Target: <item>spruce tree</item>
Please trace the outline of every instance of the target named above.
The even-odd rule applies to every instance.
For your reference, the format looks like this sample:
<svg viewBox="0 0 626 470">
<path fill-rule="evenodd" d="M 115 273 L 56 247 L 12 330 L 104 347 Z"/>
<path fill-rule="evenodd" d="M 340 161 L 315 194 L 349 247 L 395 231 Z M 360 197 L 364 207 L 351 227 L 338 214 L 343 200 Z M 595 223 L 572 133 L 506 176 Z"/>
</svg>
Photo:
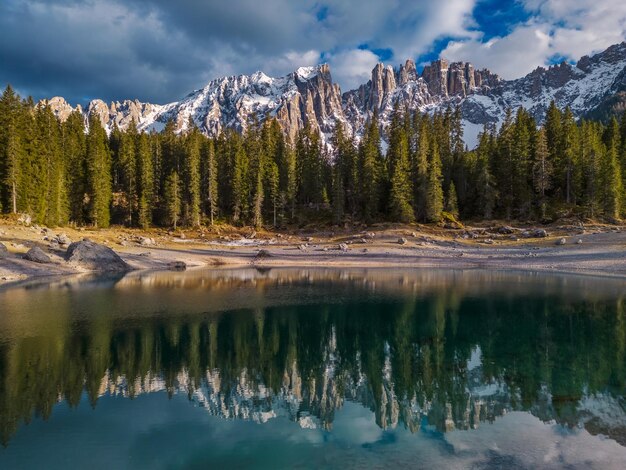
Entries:
<svg viewBox="0 0 626 470">
<path fill-rule="evenodd" d="M 153 158 L 150 147 L 149 137 L 144 133 L 140 133 L 137 137 L 137 178 L 138 186 L 137 190 L 138 202 L 138 222 L 140 227 L 147 228 L 152 224 L 152 213 L 154 202 L 154 171 Z"/>
<path fill-rule="evenodd" d="M 186 223 L 192 226 L 200 226 L 201 201 L 201 191 L 200 184 L 201 180 L 200 171 L 201 134 L 190 117 L 189 128 L 191 129 L 184 142 L 185 148 L 184 169 L 184 195 L 184 210 Z"/>
<path fill-rule="evenodd" d="M 398 141 L 394 149 L 395 156 L 394 169 L 391 179 L 391 185 L 389 201 L 389 208 L 392 219 L 399 222 L 408 223 L 415 221 L 413 206 L 411 204 L 413 190 L 410 179 L 410 170 L 408 142 L 405 135 L 404 131 L 398 131 Z"/>
<path fill-rule="evenodd" d="M 177 172 L 173 171 L 166 179 L 164 187 L 165 216 L 168 224 L 172 226 L 175 231 L 176 229 L 180 218 L 182 201 L 181 194 L 181 181 Z"/>
<path fill-rule="evenodd" d="M 446 199 L 445 210 L 447 212 L 456 218 L 460 217 L 459 216 L 458 199 L 456 188 L 454 181 L 451 181 L 448 191 L 448 194 Z"/>
<path fill-rule="evenodd" d="M 547 208 L 547 202 L 546 198 L 548 190 L 552 188 L 552 165 L 549 159 L 549 155 L 546 134 L 545 128 L 543 128 L 538 131 L 534 157 L 533 174 L 533 178 L 534 188 L 540 199 L 538 199 L 541 218 L 545 220 Z"/>
<path fill-rule="evenodd" d="M 112 194 L 111 181 L 111 156 L 107 144 L 107 138 L 106 133 L 97 117 L 92 114 L 89 119 L 89 131 L 87 135 L 86 148 L 86 155 L 87 197 L 89 201 L 87 210 L 88 216 L 88 221 L 96 227 L 101 228 L 105 228 L 109 226 L 110 220 L 110 207 Z"/>
<path fill-rule="evenodd" d="M 207 140 L 204 146 L 204 169 L 203 173 L 204 177 L 204 182 L 206 206 L 206 212 L 209 218 L 209 222 L 211 226 L 214 224 L 214 218 L 216 217 L 218 208 L 218 170 L 215 152 L 215 144 L 213 140 Z"/>
<path fill-rule="evenodd" d="M 430 153 L 428 165 L 427 188 L 426 197 L 425 217 L 428 222 L 440 222 L 443 209 L 443 196 L 442 181 L 441 160 L 439 154 L 438 146 L 435 144 Z"/>
</svg>

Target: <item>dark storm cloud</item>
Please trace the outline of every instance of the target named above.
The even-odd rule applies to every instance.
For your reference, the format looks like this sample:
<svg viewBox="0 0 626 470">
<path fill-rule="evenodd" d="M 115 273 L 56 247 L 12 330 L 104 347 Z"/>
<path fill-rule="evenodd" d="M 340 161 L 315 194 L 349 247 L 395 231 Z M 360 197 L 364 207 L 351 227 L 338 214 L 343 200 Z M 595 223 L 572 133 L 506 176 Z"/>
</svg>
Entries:
<svg viewBox="0 0 626 470">
<path fill-rule="evenodd" d="M 74 104 L 98 97 L 108 100 L 131 98 L 160 103 L 176 100 L 215 77 L 262 70 L 271 75 L 286 74 L 299 66 L 316 64 L 322 60 L 330 62 L 334 77 L 345 90 L 368 80 L 371 70 L 382 54 L 386 61 L 397 63 L 445 48 L 444 53 L 453 58 L 470 58 L 480 66 L 501 62 L 510 53 L 516 57 L 514 74 L 530 70 L 560 51 L 569 56 L 608 46 L 622 36 L 626 11 L 620 0 L 571 0 L 584 15 L 582 19 L 571 11 L 564 0 L 518 0 L 520 19 L 508 18 L 509 25 L 500 38 L 481 32 L 479 9 L 494 8 L 495 0 L 327 0 L 0 0 L 0 87 L 10 82 L 23 94 L 31 94 L 37 99 L 61 94 Z M 540 38 L 543 49 L 533 47 L 534 54 L 518 55 L 519 35 Z"/>
</svg>

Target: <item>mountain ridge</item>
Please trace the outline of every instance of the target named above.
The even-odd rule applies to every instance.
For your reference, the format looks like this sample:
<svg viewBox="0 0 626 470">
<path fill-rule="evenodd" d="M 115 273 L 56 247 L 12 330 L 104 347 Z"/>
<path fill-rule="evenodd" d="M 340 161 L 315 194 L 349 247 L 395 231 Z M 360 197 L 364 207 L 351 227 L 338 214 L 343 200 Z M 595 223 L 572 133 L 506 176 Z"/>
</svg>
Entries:
<svg viewBox="0 0 626 470">
<path fill-rule="evenodd" d="M 203 87 L 193 91 L 179 101 L 162 105 L 131 100 L 115 101 L 108 104 L 99 99 L 93 100 L 84 108 L 79 105 L 73 108 L 62 96 L 41 101 L 49 104 L 59 119 L 64 120 L 73 110 L 79 110 L 86 118 L 95 113 L 108 133 L 116 126 L 124 130 L 134 120 L 141 131 L 161 131 L 168 120 L 174 121 L 176 132 L 185 132 L 191 118 L 205 135 L 215 136 L 227 128 L 243 133 L 253 119 L 264 120 L 266 116 L 275 117 L 288 137 L 293 141 L 298 131 L 308 124 L 321 133 L 324 142 L 330 147 L 330 138 L 336 122 L 341 122 L 350 134 L 360 136 L 368 119 L 377 111 L 383 128 L 388 124 L 395 104 L 399 102 L 408 110 L 432 113 L 457 105 L 461 110 L 467 143 L 472 146 L 484 125 L 498 125 L 503 121 L 507 108 L 525 107 L 538 122 L 542 122 L 549 104 L 553 99 L 560 108 L 570 107 L 576 118 L 608 115 L 624 107 L 626 84 L 626 41 L 591 56 L 583 56 L 575 65 L 564 62 L 548 67 L 539 67 L 523 77 L 513 80 L 504 80 L 488 69 L 475 69 L 470 62 L 450 62 L 445 59 L 434 60 L 418 74 L 415 62 L 409 59 L 397 67 L 378 63 L 372 71 L 370 80 L 357 88 L 342 93 L 338 84 L 333 81 L 329 64 L 299 68 L 283 77 L 271 77 L 260 71 L 250 74 L 215 78 Z"/>
</svg>

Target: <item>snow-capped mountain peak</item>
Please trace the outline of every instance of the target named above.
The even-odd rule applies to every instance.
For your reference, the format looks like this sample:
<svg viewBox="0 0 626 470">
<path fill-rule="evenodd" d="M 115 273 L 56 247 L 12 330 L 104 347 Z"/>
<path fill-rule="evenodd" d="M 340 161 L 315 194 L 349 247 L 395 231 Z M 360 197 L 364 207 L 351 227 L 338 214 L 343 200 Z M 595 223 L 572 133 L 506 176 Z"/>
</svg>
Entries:
<svg viewBox="0 0 626 470">
<path fill-rule="evenodd" d="M 336 122 L 341 122 L 349 133 L 359 136 L 363 131 L 365 122 L 377 111 L 383 128 L 389 123 L 393 108 L 398 101 L 405 109 L 430 113 L 459 105 L 462 113 L 467 143 L 471 146 L 484 125 L 501 123 L 508 108 L 524 107 L 541 123 L 552 99 L 561 108 L 569 107 L 577 118 L 588 115 L 602 118 L 626 102 L 626 43 L 621 43 L 591 57 L 585 56 L 574 65 L 565 62 L 548 68 L 539 67 L 521 79 L 506 81 L 486 69 L 477 70 L 468 62 L 449 62 L 442 58 L 426 65 L 420 73 L 411 59 L 395 69 L 389 65 L 377 64 L 372 71 L 370 80 L 356 89 L 342 94 L 338 84 L 334 83 L 328 64 L 299 68 L 289 75 L 273 78 L 258 70 L 254 74 L 218 78 L 174 103 L 159 105 L 128 100 L 107 104 L 101 100 L 92 100 L 83 112 L 87 116 L 95 113 L 108 132 L 115 126 L 125 130 L 133 120 L 141 131 L 161 131 L 169 120 L 173 121 L 177 132 L 185 132 L 191 119 L 205 135 L 215 136 L 227 128 L 245 132 L 254 115 L 261 122 L 268 116 L 276 118 L 287 136 L 293 140 L 300 129 L 307 125 L 320 132 L 324 141 L 330 146 L 330 137 Z M 61 120 L 66 119 L 74 109 L 62 98 L 56 97 L 46 101 Z"/>
</svg>

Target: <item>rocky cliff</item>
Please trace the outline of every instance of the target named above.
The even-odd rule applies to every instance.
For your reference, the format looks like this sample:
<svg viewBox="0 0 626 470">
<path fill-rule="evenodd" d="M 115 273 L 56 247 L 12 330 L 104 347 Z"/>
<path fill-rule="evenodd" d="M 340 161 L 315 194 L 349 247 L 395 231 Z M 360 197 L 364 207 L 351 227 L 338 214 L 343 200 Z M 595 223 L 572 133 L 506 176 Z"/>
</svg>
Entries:
<svg viewBox="0 0 626 470">
<path fill-rule="evenodd" d="M 356 89 L 342 94 L 338 84 L 334 82 L 328 65 L 301 68 L 284 77 L 273 78 L 261 73 L 219 78 L 174 103 L 159 105 L 129 100 L 107 104 L 101 100 L 94 100 L 84 109 L 76 108 L 86 116 L 95 114 L 109 132 L 115 125 L 124 130 L 134 119 L 140 130 L 159 131 L 172 119 L 178 132 L 185 132 L 191 119 L 205 134 L 213 136 L 228 128 L 244 132 L 254 119 L 262 121 L 268 116 L 275 117 L 291 140 L 307 124 L 320 131 L 325 142 L 330 145 L 330 137 L 336 122 L 342 122 L 349 132 L 359 136 L 363 131 L 364 123 L 377 111 L 383 127 L 389 122 L 394 105 L 398 102 L 406 109 L 432 113 L 457 105 L 461 107 L 468 145 L 472 146 L 478 132 L 486 124 L 500 124 L 508 108 L 526 107 L 540 123 L 552 99 L 562 108 L 570 107 L 576 117 L 588 116 L 605 117 L 626 107 L 626 43 L 621 43 L 591 57 L 582 57 L 575 66 L 566 62 L 546 68 L 540 67 L 518 80 L 504 81 L 489 70 L 477 70 L 468 62 L 452 62 L 440 59 L 424 67 L 420 74 L 413 60 L 408 60 L 398 68 L 379 64 L 373 69 L 370 80 Z M 56 97 L 47 101 L 59 119 L 65 119 L 74 109 L 62 98 Z"/>
</svg>

